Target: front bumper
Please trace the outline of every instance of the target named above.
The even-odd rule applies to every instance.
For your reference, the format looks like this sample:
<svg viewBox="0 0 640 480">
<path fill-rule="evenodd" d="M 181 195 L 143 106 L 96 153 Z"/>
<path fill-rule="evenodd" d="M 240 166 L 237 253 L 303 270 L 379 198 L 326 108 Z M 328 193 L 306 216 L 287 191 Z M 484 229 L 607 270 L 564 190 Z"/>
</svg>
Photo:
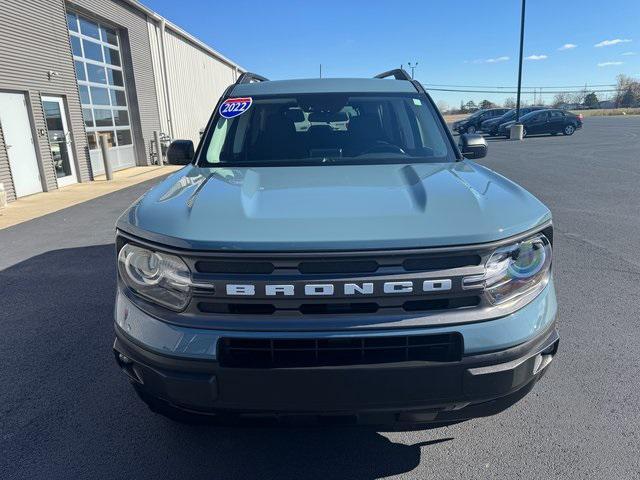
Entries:
<svg viewBox="0 0 640 480">
<path fill-rule="evenodd" d="M 208 415 L 225 413 L 259 415 L 353 415 L 364 423 L 404 421 L 412 423 L 457 421 L 498 413 L 522 398 L 542 375 L 557 351 L 559 337 L 554 323 L 544 334 L 522 345 L 497 352 L 464 357 L 460 362 L 441 363 L 416 362 L 311 368 L 253 369 L 219 367 L 217 362 L 177 359 L 149 352 L 134 343 L 118 329 L 114 349 L 117 361 L 139 391 L 144 395 L 185 411 Z"/>
<path fill-rule="evenodd" d="M 552 281 L 546 289 L 528 305 L 510 315 L 492 320 L 464 325 L 367 332 L 239 332 L 187 329 L 167 324 L 146 315 L 119 293 L 116 311 L 116 340 L 114 346 L 117 361 L 141 394 L 182 410 L 204 414 L 235 413 L 258 415 L 352 415 L 363 423 L 385 423 L 400 421 L 414 423 L 455 421 L 498 413 L 522 398 L 542 375 L 556 352 L 559 338 L 555 328 L 556 302 Z M 317 335 L 402 335 L 449 332 L 460 332 L 464 340 L 464 354 L 460 362 L 409 362 L 322 367 L 256 369 L 220 367 L 216 357 L 216 343 L 221 336 L 237 335 L 246 337 L 251 335 L 296 338 Z"/>
</svg>

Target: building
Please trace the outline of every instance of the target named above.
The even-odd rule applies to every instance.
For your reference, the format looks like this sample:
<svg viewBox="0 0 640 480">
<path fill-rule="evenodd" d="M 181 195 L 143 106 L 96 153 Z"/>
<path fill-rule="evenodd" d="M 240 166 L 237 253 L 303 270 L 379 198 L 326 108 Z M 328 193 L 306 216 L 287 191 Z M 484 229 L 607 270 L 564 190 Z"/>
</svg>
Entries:
<svg viewBox="0 0 640 480">
<path fill-rule="evenodd" d="M 244 71 L 241 67 L 135 0 L 3 0 L 0 18 L 0 180 L 10 201 L 22 196 L 55 189 L 77 182 L 87 182 L 104 171 L 98 136 L 106 136 L 114 170 L 152 163 L 154 131 L 159 131 L 171 137 L 197 140 L 223 90 Z"/>
</svg>

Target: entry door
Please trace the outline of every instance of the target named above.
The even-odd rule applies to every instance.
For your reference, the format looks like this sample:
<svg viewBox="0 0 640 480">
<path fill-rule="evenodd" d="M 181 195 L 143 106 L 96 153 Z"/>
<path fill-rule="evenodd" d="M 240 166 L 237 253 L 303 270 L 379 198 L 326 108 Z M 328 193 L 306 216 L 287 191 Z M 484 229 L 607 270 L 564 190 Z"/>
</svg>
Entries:
<svg viewBox="0 0 640 480">
<path fill-rule="evenodd" d="M 543 133 L 547 127 L 547 123 L 548 117 L 547 112 L 542 112 L 535 115 L 529 122 L 525 127 L 529 134 L 536 134 Z"/>
<path fill-rule="evenodd" d="M 5 146 L 7 150 L 14 189 L 17 197 L 43 192 L 32 133 L 31 125 L 27 109 L 25 98 L 23 94 L 7 93 L 0 92 L 0 120 L 4 136 Z"/>
<path fill-rule="evenodd" d="M 565 118 L 563 113 L 559 111 L 549 111 L 550 116 L 549 121 L 549 132 L 551 133 L 558 132 L 562 132 L 564 125 L 564 120 Z"/>
<path fill-rule="evenodd" d="M 66 113 L 64 103 L 62 97 L 47 97 L 43 96 L 42 101 L 48 132 L 49 142 L 58 184 L 59 187 L 71 184 L 77 182 L 72 146 L 71 138 L 67 123 Z"/>
</svg>

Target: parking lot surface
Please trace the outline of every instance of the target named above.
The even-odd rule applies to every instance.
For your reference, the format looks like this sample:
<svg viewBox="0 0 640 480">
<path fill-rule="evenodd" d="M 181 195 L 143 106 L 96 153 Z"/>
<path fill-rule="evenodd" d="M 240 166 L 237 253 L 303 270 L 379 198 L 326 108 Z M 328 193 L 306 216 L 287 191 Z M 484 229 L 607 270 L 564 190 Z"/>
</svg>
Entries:
<svg viewBox="0 0 640 480">
<path fill-rule="evenodd" d="M 555 224 L 554 265 L 559 304 L 560 351 L 545 377 L 524 400 L 500 415 L 436 429 L 410 432 L 388 432 L 348 427 L 318 428 L 196 427 L 175 424 L 151 413 L 136 397 L 115 365 L 111 351 L 113 337 L 112 314 L 115 284 L 113 225 L 118 214 L 151 184 L 143 184 L 1 231 L 0 247 L 0 479 L 117 478 L 140 479 L 186 478 L 190 479 L 381 478 L 592 478 L 621 479 L 640 478 L 640 409 L 640 313 L 640 117 L 587 117 L 583 130 L 570 137 L 533 137 L 521 142 L 490 140 L 488 157 L 481 162 L 526 187 L 552 209 Z"/>
</svg>

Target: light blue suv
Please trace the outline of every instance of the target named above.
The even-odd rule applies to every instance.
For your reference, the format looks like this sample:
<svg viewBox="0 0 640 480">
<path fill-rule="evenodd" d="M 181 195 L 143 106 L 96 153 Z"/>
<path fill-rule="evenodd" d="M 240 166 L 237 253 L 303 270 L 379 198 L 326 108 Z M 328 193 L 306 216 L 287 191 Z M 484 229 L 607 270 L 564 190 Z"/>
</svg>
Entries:
<svg viewBox="0 0 640 480">
<path fill-rule="evenodd" d="M 186 166 L 140 197 L 117 222 L 118 287 L 115 314 L 115 358 L 140 396 L 154 411 L 179 420 L 255 416 L 280 419 L 303 414 L 305 418 L 413 425 L 447 423 L 498 413 L 524 397 L 545 372 L 559 345 L 555 322 L 557 306 L 552 274 L 553 231 L 549 209 L 523 188 L 471 160 L 485 156 L 487 145 L 479 135 L 462 135 L 458 147 L 428 94 L 401 69 L 369 79 L 323 79 L 271 81 L 254 74 L 244 74 L 223 94 L 194 153 L 192 141 L 176 141 L 168 148 L 168 162 Z"/>
</svg>

